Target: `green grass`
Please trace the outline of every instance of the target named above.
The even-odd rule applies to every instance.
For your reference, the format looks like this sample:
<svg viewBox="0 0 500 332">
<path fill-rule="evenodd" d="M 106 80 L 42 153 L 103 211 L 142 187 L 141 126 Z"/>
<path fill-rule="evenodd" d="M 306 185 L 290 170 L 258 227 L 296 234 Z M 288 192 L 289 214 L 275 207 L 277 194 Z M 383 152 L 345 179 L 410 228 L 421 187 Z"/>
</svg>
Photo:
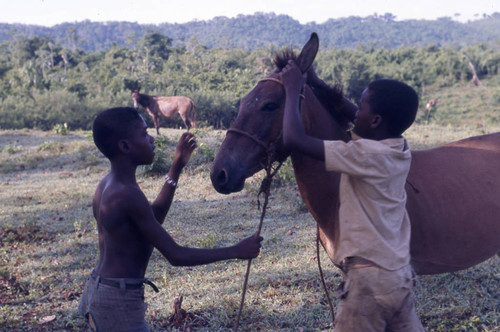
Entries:
<svg viewBox="0 0 500 332">
<path fill-rule="evenodd" d="M 96 150 L 85 132 L 67 132 L 64 136 L 51 132 L 21 130 L 0 132 L 0 331 L 82 331 L 85 326 L 76 309 L 86 279 L 94 265 L 97 256 L 96 237 L 97 233 L 91 210 L 91 199 L 97 183 L 107 171 L 108 163 Z M 294 184 L 288 164 L 280 174 L 280 186 L 273 187 L 262 234 L 265 238 L 261 255 L 253 261 L 243 314 L 240 324 L 240 331 L 332 331 L 332 325 L 327 304 L 319 278 L 315 253 L 315 222 L 305 209 Z M 263 173 L 257 174 L 248 180 L 243 192 L 227 196 L 216 193 L 209 180 L 210 161 L 224 136 L 224 131 L 196 129 L 196 135 L 201 146 L 180 178 L 180 185 L 164 226 L 180 244 L 207 247 L 230 245 L 253 233 L 259 222 L 256 193 Z M 160 287 L 160 294 L 147 287 L 146 294 L 148 305 L 147 320 L 153 331 L 174 330 L 168 323 L 175 297 L 183 296 L 183 308 L 193 315 L 186 327 L 201 331 L 230 331 L 237 314 L 246 266 L 244 261 L 232 261 L 197 267 L 173 267 L 155 250 L 146 275 Z M 497 331 L 500 324 L 500 259 L 495 257 L 472 268 L 454 273 L 420 277 L 415 291 L 418 314 L 428 331 Z M 476 126 L 470 127 L 444 127 L 433 125 L 415 125 L 406 135 L 413 148 L 429 147 L 476 134 L 499 131 L 500 127 Z M 148 197 L 153 200 L 162 185 L 162 176 L 146 168 L 140 170 L 139 183 Z M 340 281 L 340 274 L 322 251 L 321 258 L 328 287 L 332 292 Z M 162 128 L 166 165 L 182 131 Z"/>
<path fill-rule="evenodd" d="M 419 110 L 417 117 L 417 122 L 423 124 L 437 124 L 444 127 L 448 126 L 459 127 L 465 124 L 470 127 L 474 127 L 479 129 L 485 127 L 500 126 L 500 81 L 495 77 L 490 79 L 486 78 L 482 81 L 482 85 L 478 87 L 473 86 L 471 82 L 464 82 L 450 86 L 441 87 L 438 83 L 426 87 L 426 91 L 422 93 Z M 428 99 L 439 98 L 439 102 L 433 107 L 430 113 L 424 110 Z"/>
</svg>

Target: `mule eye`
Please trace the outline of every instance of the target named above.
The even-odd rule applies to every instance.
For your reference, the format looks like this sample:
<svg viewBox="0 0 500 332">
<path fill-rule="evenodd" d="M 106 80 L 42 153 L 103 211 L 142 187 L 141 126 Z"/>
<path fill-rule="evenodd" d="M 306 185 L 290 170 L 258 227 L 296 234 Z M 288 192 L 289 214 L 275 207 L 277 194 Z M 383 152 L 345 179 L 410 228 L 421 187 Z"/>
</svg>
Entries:
<svg viewBox="0 0 500 332">
<path fill-rule="evenodd" d="M 268 103 L 264 105 L 265 106 L 261 108 L 262 111 L 267 112 L 271 112 L 276 110 L 277 108 L 278 110 L 278 105 L 275 103 Z"/>
</svg>

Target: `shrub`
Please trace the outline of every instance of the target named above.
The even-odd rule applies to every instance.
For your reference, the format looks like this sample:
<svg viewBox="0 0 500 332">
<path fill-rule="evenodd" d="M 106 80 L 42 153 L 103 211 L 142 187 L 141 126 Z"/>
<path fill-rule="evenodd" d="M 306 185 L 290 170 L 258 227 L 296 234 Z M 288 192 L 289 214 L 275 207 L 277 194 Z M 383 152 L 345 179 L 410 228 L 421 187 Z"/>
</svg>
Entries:
<svg viewBox="0 0 500 332">
<path fill-rule="evenodd" d="M 141 166 L 140 170 L 143 175 L 161 175 L 166 174 L 169 170 L 171 166 L 173 158 L 173 155 L 176 144 L 169 140 L 169 138 L 165 136 L 157 136 L 155 139 L 156 150 L 155 151 L 156 153 L 152 165 L 147 165 Z M 169 151 L 173 151 L 170 154 Z"/>
</svg>

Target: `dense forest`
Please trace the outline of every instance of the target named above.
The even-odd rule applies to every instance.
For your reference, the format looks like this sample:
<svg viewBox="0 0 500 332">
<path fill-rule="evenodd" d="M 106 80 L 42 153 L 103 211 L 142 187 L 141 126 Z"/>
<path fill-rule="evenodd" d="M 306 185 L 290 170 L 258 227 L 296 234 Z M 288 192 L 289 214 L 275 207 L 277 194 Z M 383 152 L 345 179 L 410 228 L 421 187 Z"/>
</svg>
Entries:
<svg viewBox="0 0 500 332">
<path fill-rule="evenodd" d="M 284 46 L 300 47 L 313 30 L 320 35 L 323 49 L 342 48 L 355 48 L 359 46 L 392 48 L 403 47 L 420 47 L 430 45 L 463 47 L 474 43 L 498 41 L 500 28 L 500 12 L 466 23 L 461 23 L 446 16 L 436 20 L 406 20 L 398 21 L 395 16 L 389 13 L 364 17 L 351 16 L 346 18 L 332 19 L 320 24 L 314 22 L 303 24 L 286 15 L 277 15 L 273 13 L 257 13 L 253 15 L 240 15 L 236 18 L 218 17 L 208 21 L 194 21 L 182 24 L 163 23 L 158 25 L 129 22 L 95 22 L 87 21 L 59 24 L 52 27 L 29 25 L 0 23 L 0 42 L 9 41 L 20 35 L 30 38 L 37 36 L 50 36 L 57 43 L 67 48 L 80 48 L 85 51 L 99 51 L 113 46 L 136 47 L 142 38 L 150 31 L 156 31 L 172 39 L 174 46 L 188 46 L 194 42 L 209 48 L 232 48 L 253 50 L 271 45 L 280 48 Z"/>
<path fill-rule="evenodd" d="M 298 49 L 307 41 L 310 31 L 316 28 L 320 38 L 320 50 L 315 65 L 319 76 L 330 84 L 341 83 L 347 97 L 356 100 L 367 83 L 374 79 L 388 77 L 405 81 L 419 91 L 422 107 L 420 119 L 445 125 L 458 123 L 457 117 L 449 117 L 446 109 L 466 118 L 472 116 L 471 108 L 483 109 L 481 122 L 498 124 L 500 120 L 500 54 L 498 30 L 500 14 L 464 24 L 445 19 L 429 22 L 409 21 L 396 23 L 391 16 L 344 19 L 360 23 L 350 34 L 367 41 L 369 35 L 373 36 L 369 44 L 355 43 L 355 39 L 346 37 L 344 47 L 334 47 L 342 31 L 347 37 L 347 30 L 333 27 L 342 20 L 331 20 L 322 25 L 287 25 L 282 22 L 294 22 L 290 17 L 267 14 L 256 14 L 235 19 L 219 18 L 209 22 L 194 22 L 184 25 L 164 25 L 171 28 L 171 34 L 160 31 L 162 25 L 146 27 L 131 23 L 90 23 L 61 24 L 52 28 L 10 25 L 0 26 L 4 40 L 0 45 L 0 128 L 38 128 L 47 130 L 66 123 L 70 129 L 89 129 L 92 119 L 98 111 L 111 106 L 132 105 L 131 90 L 140 88 L 142 92 L 153 95 L 187 95 L 197 103 L 199 125 L 226 129 L 237 113 L 238 102 L 255 84 L 258 80 L 273 70 L 272 58 L 284 45 Z M 440 89 L 460 89 L 474 91 L 466 94 L 471 102 L 456 104 L 442 102 L 439 114 L 425 114 L 425 102 Z M 415 41 L 417 26 L 422 23 L 438 26 L 447 31 L 420 36 L 420 42 Z M 239 31 L 233 35 L 224 37 L 226 45 L 208 45 L 216 39 L 215 26 L 219 26 L 219 37 L 225 36 L 225 31 Z M 179 119 L 164 119 L 162 125 L 178 126 L 182 124 Z M 481 35 L 484 41 L 469 41 L 473 31 Z M 201 25 L 207 26 L 196 34 L 194 28 Z M 255 44 L 257 37 L 259 30 L 261 44 Z M 11 28 L 6 40 L 6 26 Z M 251 24 L 255 25 L 252 32 L 248 30 Z M 271 41 L 285 38 L 276 44 Z M 129 41 L 122 40 L 126 35 Z"/>
</svg>

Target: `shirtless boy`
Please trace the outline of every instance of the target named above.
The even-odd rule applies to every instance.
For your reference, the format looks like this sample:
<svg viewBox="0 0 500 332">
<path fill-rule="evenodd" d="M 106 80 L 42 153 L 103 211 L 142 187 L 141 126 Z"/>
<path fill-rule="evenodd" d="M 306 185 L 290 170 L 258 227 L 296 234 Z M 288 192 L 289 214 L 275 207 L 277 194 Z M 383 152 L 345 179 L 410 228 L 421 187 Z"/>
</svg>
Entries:
<svg viewBox="0 0 500 332">
<path fill-rule="evenodd" d="M 178 245 L 162 226 L 172 201 L 180 174 L 196 147 L 196 141 L 192 133 L 184 133 L 179 140 L 173 162 L 159 195 L 151 204 L 139 187 L 135 175 L 137 166 L 151 164 L 155 154 L 154 138 L 148 134 L 145 121 L 134 108 L 123 107 L 109 109 L 99 114 L 93 124 L 93 135 L 96 146 L 110 160 L 111 170 L 99 183 L 93 199 L 93 213 L 97 223 L 99 243 L 99 260 L 87 282 L 80 302 L 79 311 L 88 321 L 92 331 L 149 331 L 145 318 L 147 305 L 144 301 L 144 283 L 152 284 L 144 277 L 153 248 L 157 248 L 166 259 L 174 266 L 189 266 L 205 264 L 228 259 L 250 259 L 259 256 L 261 237 L 252 236 L 231 247 L 208 249 L 202 249 L 185 247 Z"/>
</svg>

